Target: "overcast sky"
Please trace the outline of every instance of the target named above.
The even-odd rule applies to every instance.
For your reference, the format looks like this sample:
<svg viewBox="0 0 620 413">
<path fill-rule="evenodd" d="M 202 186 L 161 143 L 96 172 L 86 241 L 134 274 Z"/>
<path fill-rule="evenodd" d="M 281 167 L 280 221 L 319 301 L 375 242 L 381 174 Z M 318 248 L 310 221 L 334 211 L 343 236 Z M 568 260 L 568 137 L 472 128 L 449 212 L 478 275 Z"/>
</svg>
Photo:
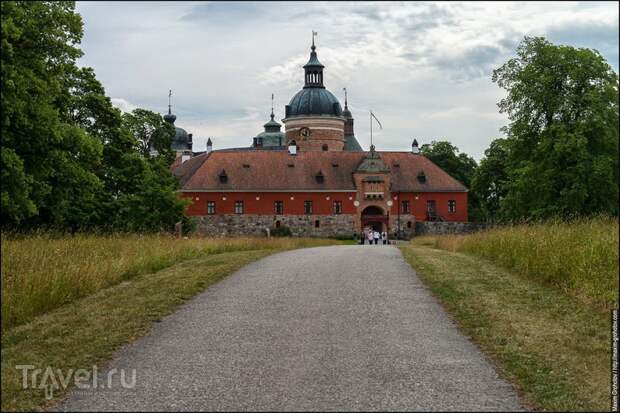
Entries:
<svg viewBox="0 0 620 413">
<path fill-rule="evenodd" d="M 212 137 L 215 149 L 249 145 L 269 117 L 271 93 L 275 94 L 276 119 L 284 118 L 284 107 L 303 84 L 303 65 L 308 61 L 312 30 L 318 31 L 317 50 L 319 59 L 325 66 L 325 86 L 344 103 L 343 87 L 347 88 L 357 138 L 365 149 L 369 144 L 369 108 L 382 121 L 383 129 L 373 134 L 377 150 L 409 150 L 413 136 L 421 143 L 442 139 L 450 140 L 462 151 L 480 159 L 491 140 L 502 136 L 499 128 L 507 123 L 495 106 L 505 93 L 491 81 L 492 70 L 510 58 L 524 35 L 543 35 L 553 42 L 597 49 L 618 72 L 618 2 L 536 3 L 481 2 L 477 3 L 319 3 L 99 2 L 78 2 L 77 8 L 83 18 L 85 27 L 80 64 L 93 67 L 115 105 L 124 110 L 141 107 L 164 114 L 167 110 L 169 88 L 173 90 L 173 111 L 177 116 L 177 125 L 194 134 L 194 151 L 204 150 L 207 138 Z"/>
</svg>

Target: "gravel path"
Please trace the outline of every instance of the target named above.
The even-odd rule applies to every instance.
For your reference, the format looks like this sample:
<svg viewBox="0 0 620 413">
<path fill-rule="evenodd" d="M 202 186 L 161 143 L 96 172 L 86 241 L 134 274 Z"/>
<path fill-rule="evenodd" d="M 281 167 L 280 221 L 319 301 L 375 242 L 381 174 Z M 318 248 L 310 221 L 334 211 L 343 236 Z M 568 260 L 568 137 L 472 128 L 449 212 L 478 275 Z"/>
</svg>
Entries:
<svg viewBox="0 0 620 413">
<path fill-rule="evenodd" d="M 333 246 L 298 250 L 272 255 L 249 265 L 210 288 L 155 326 L 150 334 L 122 349 L 108 367 L 127 371 L 126 381 L 131 382 L 131 369 L 136 369 L 136 386 L 129 390 L 118 385 L 119 374 L 115 374 L 112 389 L 74 390 L 58 410 L 147 410 L 264 410 L 508 410 L 522 410 L 513 387 L 499 378 L 490 363 L 470 341 L 462 335 L 406 262 L 398 249 L 392 246 Z M 107 383 L 106 372 L 101 372 L 98 383 Z"/>
</svg>

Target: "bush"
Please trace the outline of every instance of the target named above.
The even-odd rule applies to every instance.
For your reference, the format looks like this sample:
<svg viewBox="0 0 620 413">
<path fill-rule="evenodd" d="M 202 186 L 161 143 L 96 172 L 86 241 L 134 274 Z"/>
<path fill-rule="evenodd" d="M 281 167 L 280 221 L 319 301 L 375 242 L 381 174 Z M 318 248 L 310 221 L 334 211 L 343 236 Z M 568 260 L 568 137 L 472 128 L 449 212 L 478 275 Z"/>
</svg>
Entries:
<svg viewBox="0 0 620 413">
<path fill-rule="evenodd" d="M 287 226 L 281 225 L 281 226 L 273 228 L 270 229 L 270 235 L 276 237 L 281 237 L 292 236 L 292 232 L 290 228 Z"/>
</svg>

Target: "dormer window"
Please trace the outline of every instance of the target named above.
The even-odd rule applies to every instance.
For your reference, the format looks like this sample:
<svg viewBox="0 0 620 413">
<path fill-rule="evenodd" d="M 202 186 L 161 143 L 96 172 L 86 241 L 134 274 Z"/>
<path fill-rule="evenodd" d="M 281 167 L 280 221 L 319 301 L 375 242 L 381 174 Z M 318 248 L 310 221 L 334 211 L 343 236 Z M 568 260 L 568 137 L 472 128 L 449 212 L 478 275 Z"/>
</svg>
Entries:
<svg viewBox="0 0 620 413">
<path fill-rule="evenodd" d="M 418 181 L 421 183 L 425 183 L 426 181 L 426 176 L 424 172 L 425 171 L 420 171 L 417 176 Z"/>
<path fill-rule="evenodd" d="M 219 177 L 220 184 L 221 183 L 226 183 L 228 179 L 228 177 L 225 170 L 224 169 L 220 172 Z"/>
<path fill-rule="evenodd" d="M 243 166 L 242 164 L 243 168 L 250 168 L 250 165 L 248 164 L 243 164 Z"/>
<path fill-rule="evenodd" d="M 334 167 L 334 168 L 339 166 L 339 164 L 337 163 L 332 163 L 332 167 Z"/>
<path fill-rule="evenodd" d="M 319 171 L 315 177 L 316 181 L 321 184 L 324 183 L 324 174 L 323 176 L 322 171 Z"/>
</svg>

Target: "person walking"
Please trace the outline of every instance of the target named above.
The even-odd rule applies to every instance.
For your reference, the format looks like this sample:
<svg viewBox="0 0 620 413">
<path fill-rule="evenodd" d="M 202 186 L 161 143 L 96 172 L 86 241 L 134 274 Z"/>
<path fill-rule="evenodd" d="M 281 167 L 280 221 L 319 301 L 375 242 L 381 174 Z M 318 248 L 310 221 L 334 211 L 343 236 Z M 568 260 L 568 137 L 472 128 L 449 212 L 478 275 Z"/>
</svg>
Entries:
<svg viewBox="0 0 620 413">
<path fill-rule="evenodd" d="M 374 236 L 373 237 L 373 232 L 372 228 L 368 228 L 367 233 L 367 238 L 369 242 L 369 245 L 372 245 Z"/>
<path fill-rule="evenodd" d="M 387 243 L 387 233 L 388 232 L 384 231 L 381 233 L 381 237 L 383 245 L 386 245 Z"/>
<path fill-rule="evenodd" d="M 380 233 L 379 232 L 375 230 L 373 236 L 375 245 L 377 245 L 380 237 Z"/>
</svg>

